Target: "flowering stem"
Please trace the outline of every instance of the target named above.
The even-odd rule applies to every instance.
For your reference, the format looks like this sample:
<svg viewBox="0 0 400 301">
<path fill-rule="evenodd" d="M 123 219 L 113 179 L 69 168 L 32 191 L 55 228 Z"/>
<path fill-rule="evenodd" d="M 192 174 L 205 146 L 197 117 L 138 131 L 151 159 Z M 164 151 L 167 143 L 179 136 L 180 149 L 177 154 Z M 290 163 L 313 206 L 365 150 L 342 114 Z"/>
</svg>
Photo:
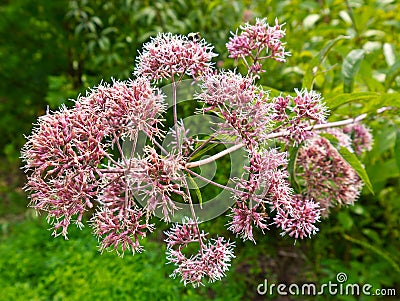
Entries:
<svg viewBox="0 0 400 301">
<path fill-rule="evenodd" d="M 246 145 L 243 143 L 239 143 L 221 152 L 202 160 L 187 163 L 185 167 L 190 168 L 196 167 L 210 163 L 220 158 L 241 148 Z M 305 128 L 308 131 L 336 127 L 343 126 L 355 123 L 360 121 L 366 118 L 368 114 L 362 114 L 357 117 L 339 121 L 322 124 L 313 125 Z M 265 136 L 265 139 L 270 139 L 287 136 L 290 134 L 290 130 L 286 130 L 270 134 Z"/>
<path fill-rule="evenodd" d="M 115 141 L 116 144 L 119 152 L 120 152 L 121 157 L 123 160 L 126 166 L 128 166 L 128 162 L 127 162 L 125 157 L 123 151 L 119 142 L 119 138 L 114 131 L 113 134 Z"/>
<path fill-rule="evenodd" d="M 177 84 L 175 81 L 173 75 L 172 78 L 172 88 L 173 106 L 173 112 L 174 124 L 176 135 L 178 150 L 179 154 L 181 154 L 182 153 L 181 146 L 180 136 L 178 123 L 177 110 Z"/>
<path fill-rule="evenodd" d="M 131 152 L 129 160 L 129 165 L 128 169 L 130 169 L 132 164 L 132 159 L 133 161 L 134 154 L 136 147 L 138 135 L 138 134 L 137 130 L 134 134 L 134 140 L 131 150 Z M 131 138 L 132 140 L 132 137 Z"/>
<path fill-rule="evenodd" d="M 191 162 L 187 163 L 185 167 L 187 168 L 191 168 L 196 167 L 210 163 L 224 156 L 241 148 L 246 145 L 243 143 L 239 143 L 223 151 L 205 159 L 193 162 Z"/>
<path fill-rule="evenodd" d="M 184 177 L 184 184 L 188 198 L 189 203 L 191 212 L 193 219 L 193 223 L 194 221 L 197 230 L 198 236 L 198 240 L 201 254 L 203 254 L 203 242 L 200 233 L 200 229 L 198 223 L 197 217 L 195 212 L 194 209 L 193 203 L 191 198 L 189 188 L 186 180 Z"/>
</svg>

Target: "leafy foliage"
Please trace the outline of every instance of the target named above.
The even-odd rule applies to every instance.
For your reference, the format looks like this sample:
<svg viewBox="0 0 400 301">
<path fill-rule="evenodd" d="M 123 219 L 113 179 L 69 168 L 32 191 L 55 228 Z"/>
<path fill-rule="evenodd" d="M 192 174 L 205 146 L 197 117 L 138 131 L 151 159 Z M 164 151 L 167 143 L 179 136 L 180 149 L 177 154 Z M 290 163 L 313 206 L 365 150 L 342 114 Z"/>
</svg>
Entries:
<svg viewBox="0 0 400 301">
<path fill-rule="evenodd" d="M 399 287 L 400 275 L 396 268 L 399 264 L 400 216 L 400 143 L 398 110 L 392 109 L 374 117 L 375 111 L 383 106 L 394 107 L 400 105 L 400 42 L 398 33 L 400 26 L 399 3 L 395 1 L 352 0 L 343 2 L 330 0 L 324 1 L 232 1 L 159 1 L 155 4 L 150 1 L 41 1 L 17 0 L 3 2 L 0 6 L 0 33 L 5 43 L 0 43 L 0 179 L 1 217 L 23 211 L 27 202 L 21 190 L 23 180 L 17 171 L 19 163 L 19 150 L 24 142 L 22 134 L 27 134 L 37 116 L 42 115 L 46 104 L 55 109 L 69 98 L 83 92 L 86 88 L 112 76 L 124 79 L 133 71 L 133 62 L 140 45 L 161 30 L 181 33 L 198 32 L 217 47 L 215 51 L 226 57 L 225 42 L 229 33 L 227 28 L 234 28 L 243 21 L 266 17 L 271 20 L 278 15 L 280 22 L 287 22 L 287 47 L 293 54 L 285 65 L 272 64 L 267 76 L 262 76 L 261 84 L 274 88 L 272 95 L 286 94 L 296 86 L 313 87 L 322 93 L 333 114 L 332 121 L 340 114 L 352 117 L 365 112 L 375 139 L 374 149 L 359 160 L 365 165 L 375 196 L 366 191 L 355 206 L 341 209 L 337 214 L 332 214 L 315 239 L 291 246 L 290 250 L 306 261 L 299 262 L 292 258 L 289 266 L 282 263 L 285 256 L 276 256 L 283 247 L 271 238 L 238 254 L 243 278 L 238 286 L 233 275 L 228 285 L 222 284 L 209 293 L 204 289 L 201 298 L 192 290 L 183 291 L 162 277 L 162 273 L 152 271 L 159 260 L 139 261 L 148 268 L 132 276 L 130 262 L 138 266 L 137 258 L 125 258 L 124 262 L 111 255 L 97 256 L 88 233 L 83 236 L 72 236 L 69 242 L 54 241 L 33 222 L 17 225 L 7 219 L 1 221 L 3 237 L 0 244 L 1 262 L 0 280 L 4 287 L 4 295 L 11 300 L 24 296 L 28 299 L 98 299 L 112 296 L 167 299 L 182 293 L 182 300 L 211 299 L 239 299 L 244 290 L 242 284 L 247 285 L 246 299 L 259 298 L 254 291 L 263 278 L 297 281 L 330 281 L 340 271 L 346 271 L 352 283 L 367 282 L 377 287 Z M 354 61 L 345 79 L 342 72 L 344 62 L 355 49 L 364 54 Z M 299 264 L 308 274 L 299 273 L 299 279 L 290 278 L 289 267 Z M 153 296 L 147 284 L 159 283 L 160 298 Z M 155 243 L 153 248 L 148 246 L 147 256 L 157 256 L 160 247 Z M 120 270 L 121 281 L 107 274 L 108 270 Z M 226 60 L 223 66 L 243 68 L 233 60 Z M 213 222 L 209 230 L 223 228 L 220 222 Z M 89 289 L 104 286 L 103 293 Z M 345 300 L 357 300 L 348 296 Z M 9 233 L 7 227 L 14 228 Z M 326 295 L 320 300 L 328 300 Z"/>
</svg>

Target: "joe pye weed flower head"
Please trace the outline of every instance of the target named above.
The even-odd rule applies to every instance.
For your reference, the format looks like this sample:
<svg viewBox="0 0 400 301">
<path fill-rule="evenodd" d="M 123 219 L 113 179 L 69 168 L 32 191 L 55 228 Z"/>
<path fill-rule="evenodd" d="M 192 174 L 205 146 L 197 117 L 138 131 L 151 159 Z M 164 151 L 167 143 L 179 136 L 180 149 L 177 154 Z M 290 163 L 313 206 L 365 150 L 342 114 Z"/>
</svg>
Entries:
<svg viewBox="0 0 400 301">
<path fill-rule="evenodd" d="M 171 277 L 179 276 L 184 284 L 203 285 L 205 281 L 213 282 L 225 276 L 234 257 L 234 241 L 220 236 L 212 238 L 201 229 L 201 215 L 196 211 L 189 184 L 196 178 L 229 191 L 234 202 L 226 211 L 231 218 L 227 228 L 243 240 L 258 241 L 273 225 L 296 240 L 316 235 L 321 216 L 327 216 L 331 207 L 338 205 L 354 204 L 363 185 L 357 174 L 322 134 L 326 133 L 337 136 L 344 146 L 358 154 L 371 148 L 372 137 L 367 128 L 353 120 L 346 120 L 339 124 L 345 128 L 329 129 L 338 125 L 327 121 L 329 111 L 320 94 L 312 90 L 295 90 L 293 94 L 273 97 L 257 82 L 267 60 L 284 62 L 289 54 L 285 49 L 285 29 L 276 19 L 272 26 L 264 19 L 256 21 L 255 25 L 246 24 L 233 34 L 226 46 L 230 57 L 243 62 L 247 69 L 247 74 L 241 74 L 236 70 L 215 70 L 212 60 L 216 55 L 212 47 L 204 39 L 162 32 L 146 43 L 136 60 L 134 78 L 126 81 L 113 80 L 110 84 L 102 83 L 77 99 L 72 108 L 62 107 L 39 118 L 22 151 L 24 166 L 28 179 L 25 189 L 29 192 L 33 209 L 46 212 L 54 235 L 63 235 L 66 239 L 71 222 L 82 226 L 86 216 L 91 215 L 89 224 L 98 238 L 100 251 L 115 251 L 122 256 L 129 249 L 133 254 L 144 251 L 140 240 L 156 229 L 151 221 L 154 215 L 160 216 L 166 223 L 172 222 L 183 205 L 188 205 L 190 213 L 166 231 L 167 259 L 174 267 Z M 191 132 L 180 119 L 177 108 L 177 89 L 185 78 L 192 78 L 199 86 L 191 101 L 198 101 L 203 107 L 196 113 L 217 116 L 219 120 L 209 126 L 214 132 L 207 137 L 190 136 Z M 195 168 L 207 164 L 233 152 L 243 147 L 247 157 L 241 176 L 230 178 L 235 187 L 229 187 L 198 174 Z M 162 142 L 165 136 L 166 95 L 155 85 L 163 82 L 172 83 L 173 147 L 169 150 Z M 211 143 L 229 142 L 232 146 L 203 160 L 195 160 L 197 154 Z M 296 169 L 293 171 L 289 149 L 298 148 Z M 295 173 L 300 189 L 294 190 L 292 180 Z M 147 138 L 146 146 L 140 146 L 139 135 Z M 130 150 L 124 148 L 124 141 L 130 141 Z"/>
</svg>

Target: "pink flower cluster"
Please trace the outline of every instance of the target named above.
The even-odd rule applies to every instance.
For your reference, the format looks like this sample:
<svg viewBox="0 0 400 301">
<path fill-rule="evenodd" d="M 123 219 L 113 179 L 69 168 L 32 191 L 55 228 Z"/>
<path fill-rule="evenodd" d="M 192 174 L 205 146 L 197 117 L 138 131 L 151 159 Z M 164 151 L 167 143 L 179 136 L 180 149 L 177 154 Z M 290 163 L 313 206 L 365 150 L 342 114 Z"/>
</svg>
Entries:
<svg viewBox="0 0 400 301">
<path fill-rule="evenodd" d="M 143 76 L 152 80 L 171 79 L 176 75 L 180 77 L 186 74 L 195 77 L 207 72 L 211 66 L 211 59 L 217 55 L 212 52 L 213 47 L 207 44 L 204 40 L 189 39 L 188 37 L 179 35 L 174 35 L 170 33 L 159 33 L 156 38 L 151 38 L 150 42 L 144 44 L 142 52 L 136 59 L 136 66 L 134 74 L 137 76 Z"/>
<path fill-rule="evenodd" d="M 258 204 L 250 208 L 249 208 L 247 203 L 242 201 L 236 201 L 236 207 L 232 208 L 232 220 L 229 224 L 228 230 L 229 230 L 238 235 L 244 240 L 242 241 L 250 240 L 255 242 L 253 235 L 253 225 L 261 230 L 268 229 L 268 225 L 266 224 L 267 218 L 267 212 L 258 212 L 260 206 Z"/>
<path fill-rule="evenodd" d="M 233 137 L 238 141 L 245 143 L 250 149 L 253 145 L 257 145 L 257 140 L 263 140 L 266 133 L 270 127 L 271 119 L 269 116 L 271 107 L 265 99 L 265 92 L 254 84 L 254 78 L 249 76 L 245 77 L 232 71 L 224 71 L 214 74 L 208 74 L 202 78 L 201 91 L 195 96 L 197 100 L 208 106 L 204 108 L 204 112 L 211 110 L 220 114 L 226 122 L 218 124 L 218 133 Z"/>
<path fill-rule="evenodd" d="M 170 196 L 174 194 L 182 196 L 185 201 L 187 196 L 181 191 L 183 175 L 179 172 L 182 168 L 180 157 L 170 154 L 162 158 L 153 147 L 145 147 L 145 155 L 143 159 L 138 161 L 139 172 L 136 176 L 137 182 L 138 197 L 142 197 L 145 201 L 146 206 L 145 207 L 148 213 L 153 214 L 155 213 L 156 209 L 161 208 L 163 219 L 167 222 L 169 222 L 174 212 L 178 208 L 172 200 Z"/>
<path fill-rule="evenodd" d="M 247 172 L 242 178 L 237 180 L 235 197 L 236 205 L 232 212 L 232 220 L 228 228 L 245 240 L 251 240 L 255 242 L 253 234 L 253 226 L 258 227 L 262 230 L 267 229 L 267 207 L 271 207 L 272 212 L 276 209 L 278 222 L 274 222 L 285 232 L 289 233 L 297 238 L 302 238 L 316 233 L 315 223 L 319 221 L 320 207 L 311 200 L 305 200 L 300 204 L 297 196 L 293 195 L 287 170 L 287 154 L 276 149 L 269 149 L 265 147 L 275 129 L 285 129 L 288 133 L 282 138 L 292 140 L 295 144 L 299 144 L 313 135 L 313 131 L 308 127 L 317 123 L 325 123 L 327 110 L 323 103 L 320 95 L 314 91 L 296 91 L 297 96 L 277 97 L 270 100 L 268 93 L 257 87 L 254 83 L 255 78 L 250 76 L 243 77 L 231 71 L 223 71 L 202 77 L 201 91 L 196 95 L 197 99 L 205 104 L 203 112 L 213 111 L 224 118 L 225 123 L 219 123 L 216 133 L 236 138 L 236 143 L 243 143 L 249 153 L 249 166 L 245 168 Z M 303 218 L 303 223 L 294 223 L 294 219 L 301 215 L 300 209 L 309 208 Z M 288 222 L 282 222 L 284 215 Z"/>
<path fill-rule="evenodd" d="M 176 266 L 176 268 L 171 275 L 173 277 L 180 276 L 184 285 L 191 284 L 196 287 L 204 284 L 204 279 L 213 282 L 220 279 L 225 276 L 225 272 L 229 269 L 231 259 L 235 257 L 233 253 L 234 243 L 227 241 L 222 237 L 206 241 L 207 234 L 203 232 L 199 232 L 197 223 L 190 219 L 184 219 L 182 224 L 175 224 L 170 230 L 165 232 L 167 245 L 167 257 L 168 261 Z M 189 243 L 195 243 L 199 244 L 199 250 L 189 256 L 185 254 L 184 249 L 189 247 Z"/>
<path fill-rule="evenodd" d="M 273 119 L 281 126 L 286 128 L 289 134 L 288 136 L 295 144 L 299 144 L 314 135 L 313 131 L 309 129 L 310 125 L 325 123 L 328 114 L 328 110 L 323 102 L 320 94 L 313 90 L 309 91 L 305 90 L 300 91 L 296 89 L 295 91 L 297 95 L 294 97 L 289 95 L 285 97 L 281 96 L 273 98 L 272 102 L 273 104 Z"/>
<path fill-rule="evenodd" d="M 92 116 L 89 112 L 63 108 L 60 112 L 53 114 L 48 113 L 39 118 L 39 123 L 28 140 L 22 151 L 22 158 L 26 162 L 24 169 L 30 173 L 25 189 L 30 192 L 31 204 L 36 209 L 48 212 L 48 219 L 54 226 L 54 235 L 62 234 L 67 237 L 67 230 L 73 216 L 77 216 L 76 222 L 80 226 L 83 213 L 89 208 L 93 207 L 92 200 L 98 193 L 98 188 L 96 168 L 104 156 L 104 149 L 102 144 L 99 140 L 105 136 L 106 130 L 97 116 Z"/>
<path fill-rule="evenodd" d="M 215 55 L 212 47 L 203 40 L 168 33 L 159 35 L 143 46 L 143 52 L 136 58 L 135 79 L 102 84 L 76 100 L 73 108 L 62 107 L 59 111 L 41 116 L 21 153 L 29 179 L 25 188 L 30 194 L 31 204 L 37 211 L 46 211 L 55 236 L 62 234 L 66 239 L 71 221 L 81 227 L 85 213 L 93 213 L 90 223 L 99 241 L 100 250 L 116 251 L 121 257 L 128 249 L 134 254 L 143 250 L 140 240 L 155 229 L 150 220 L 154 214 L 169 222 L 180 207 L 177 200 L 189 204 L 192 216 L 183 218 L 182 224 L 175 224 L 166 232 L 167 258 L 175 267 L 171 277 L 179 276 L 184 284 L 203 285 L 205 281 L 213 282 L 224 277 L 232 259 L 234 244 L 222 237 L 207 239 L 208 234 L 201 230 L 187 181 L 187 175 L 196 176 L 206 182 L 231 191 L 235 204 L 231 209 L 228 229 L 244 240 L 256 241 L 255 228 L 265 232 L 272 224 L 281 229 L 283 234 L 300 239 L 316 234 L 321 215 L 326 216 L 332 206 L 352 204 L 360 194 L 362 183 L 354 170 L 331 144 L 315 127 L 328 128 L 331 124 L 325 124 L 328 112 L 319 92 L 295 89 L 295 96 L 282 96 L 270 98 L 269 93 L 255 83 L 262 68 L 260 61 L 269 58 L 283 62 L 288 55 L 281 40 L 286 35 L 280 24 L 269 26 L 264 18 L 253 25 L 247 24 L 241 27 L 242 32 L 233 36 L 227 45 L 231 58 L 243 58 L 249 72 L 245 77 L 233 71 L 214 71 L 211 61 Z M 207 139 L 193 138 L 178 117 L 176 89 L 185 74 L 200 83 L 200 89 L 194 98 L 204 105 L 201 113 L 214 114 L 224 121 L 213 125 L 215 132 Z M 247 151 L 248 161 L 240 178 L 233 178 L 234 188 L 225 186 L 196 174 L 191 168 L 207 164 L 241 147 Z M 335 136 L 341 145 L 358 154 L 371 149 L 372 135 L 365 126 L 347 121 L 343 129 L 325 129 L 327 133 Z M 172 80 L 174 121 L 171 148 L 167 151 L 160 141 L 164 138 L 163 114 L 166 110 L 163 93 L 152 85 L 162 79 Z M 232 147 L 203 160 L 189 161 L 206 148 L 208 142 L 218 143 L 216 138 L 235 143 Z M 140 133 L 149 139 L 141 155 L 136 152 Z M 289 162 L 287 151 L 294 145 L 298 152 L 296 162 Z M 293 176 L 299 178 L 299 190 L 296 194 L 289 183 Z M 128 139 L 133 143 L 128 155 L 122 143 Z M 289 163 L 295 166 L 289 176 Z"/>
<path fill-rule="evenodd" d="M 321 213 L 326 217 L 329 213 L 329 209 L 337 205 L 346 205 L 353 204 L 359 196 L 362 186 L 362 182 L 354 170 L 343 158 L 335 148 L 325 138 L 319 137 L 315 137 L 306 141 L 304 145 L 300 148 L 297 159 L 298 171 L 296 175 L 304 181 L 304 193 L 306 197 L 311 198 L 318 202 L 320 206 L 325 210 Z M 338 141 L 347 141 L 342 138 Z"/>
<path fill-rule="evenodd" d="M 158 119 L 165 109 L 164 96 L 159 89 L 153 87 L 147 78 L 140 77 L 135 80 L 130 80 L 123 82 L 114 80 L 112 85 L 108 84 L 101 84 L 85 97 L 80 97 L 76 103 L 76 110 L 86 110 L 97 117 L 107 128 L 106 134 L 115 133 L 122 133 L 125 135 L 136 133 L 138 131 L 143 131 L 152 136 L 160 135 L 158 127 L 161 121 Z"/>
<path fill-rule="evenodd" d="M 104 218 L 111 215 L 123 216 L 128 213 L 127 223 L 132 219 L 132 213 L 128 214 L 130 202 L 122 201 L 120 194 L 125 192 L 126 198 L 130 198 L 120 176 L 125 174 L 128 166 L 114 160 L 110 152 L 110 148 L 119 144 L 119 140 L 126 135 L 130 136 L 141 130 L 155 136 L 161 134 L 157 126 L 160 122 L 159 115 L 164 110 L 163 97 L 159 91 L 151 86 L 145 79 L 140 78 L 134 81 L 122 82 L 114 81 L 113 85 L 101 85 L 86 96 L 78 99 L 74 107 L 70 109 L 64 108 L 53 114 L 49 113 L 39 118 L 39 124 L 33 131 L 22 151 L 22 158 L 26 162 L 24 169 L 29 174 L 26 189 L 30 193 L 31 204 L 35 209 L 47 212 L 49 222 L 54 225 L 54 235 L 62 234 L 66 238 L 71 220 L 76 216 L 76 223 L 81 226 L 82 216 L 87 210 L 93 207 L 93 201 L 97 200 L 102 204 L 106 203 L 110 206 L 102 206 L 105 213 L 100 213 L 96 216 Z M 100 168 L 106 159 L 109 163 L 108 168 Z M 116 172 L 120 177 L 115 177 Z"/>
<path fill-rule="evenodd" d="M 127 208 L 121 212 L 117 212 L 104 208 L 98 211 L 92 218 L 92 223 L 94 230 L 94 234 L 100 238 L 101 238 L 100 247 L 101 251 L 108 249 L 115 250 L 121 256 L 123 256 L 126 250 L 131 250 L 133 254 L 142 252 L 143 248 L 139 242 L 139 238 L 143 238 L 146 237 L 147 231 L 152 232 L 154 228 L 152 224 L 148 224 L 145 219 L 143 221 L 144 212 L 137 208 L 133 209 Z"/>
<path fill-rule="evenodd" d="M 372 148 L 373 142 L 373 138 L 371 132 L 369 128 L 362 124 L 352 124 L 354 125 L 350 125 L 343 128 L 343 132 L 348 135 L 352 138 L 352 146 L 354 149 L 357 155 L 361 155 L 362 153 L 366 151 L 370 151 Z"/>
<path fill-rule="evenodd" d="M 258 54 L 265 48 L 269 58 L 279 61 L 284 62 L 289 53 L 285 51 L 284 44 L 281 40 L 285 35 L 285 30 L 281 29 L 284 24 L 279 24 L 277 19 L 275 19 L 275 26 L 270 26 L 266 21 L 266 19 L 257 19 L 255 25 L 251 25 L 247 23 L 239 28 L 243 31 L 239 34 L 236 32 L 226 45 L 231 58 L 240 58 L 250 56 L 254 53 Z"/>
<path fill-rule="evenodd" d="M 254 153 L 250 155 L 250 165 L 247 169 L 249 174 L 249 180 L 241 180 L 236 187 L 239 192 L 234 196 L 237 200 L 237 207 L 232 210 L 233 219 L 230 223 L 229 229 L 240 236 L 245 240 L 249 239 L 255 242 L 252 231 L 254 225 L 262 230 L 267 228 L 266 219 L 267 215 L 266 210 L 267 205 L 271 210 L 276 212 L 273 223 L 282 229 L 283 233 L 288 233 L 296 238 L 303 238 L 316 234 L 318 229 L 314 223 L 319 222 L 320 210 L 319 205 L 312 201 L 299 199 L 299 195 L 293 195 L 293 191 L 288 180 L 289 176 L 286 170 L 288 161 L 287 160 L 286 153 L 271 149 L 260 154 Z"/>
<path fill-rule="evenodd" d="M 319 229 L 315 225 L 315 223 L 320 221 L 321 210 L 319 204 L 309 200 L 305 199 L 300 195 L 294 195 L 289 204 L 283 204 L 283 206 L 277 208 L 277 213 L 274 219 L 274 223 L 283 230 L 282 235 L 288 234 L 289 236 L 302 239 L 305 237 L 309 237 L 316 234 Z"/>
</svg>

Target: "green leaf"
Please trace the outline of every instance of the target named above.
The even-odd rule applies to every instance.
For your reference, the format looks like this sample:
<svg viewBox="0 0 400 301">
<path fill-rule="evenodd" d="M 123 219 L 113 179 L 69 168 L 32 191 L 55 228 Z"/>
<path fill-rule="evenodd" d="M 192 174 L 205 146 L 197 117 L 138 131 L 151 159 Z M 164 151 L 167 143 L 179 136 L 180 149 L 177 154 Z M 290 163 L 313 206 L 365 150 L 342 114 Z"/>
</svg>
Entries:
<svg viewBox="0 0 400 301">
<path fill-rule="evenodd" d="M 374 69 L 371 64 L 372 62 L 368 60 L 363 60 L 360 65 L 359 74 L 363 82 L 364 82 L 368 89 L 366 90 L 373 92 L 385 92 L 387 89 L 381 81 L 370 75 L 374 73 Z"/>
<path fill-rule="evenodd" d="M 400 61 L 398 61 L 392 65 L 386 75 L 385 84 L 385 86 L 388 90 L 392 84 L 397 76 L 400 74 Z"/>
<path fill-rule="evenodd" d="M 342 67 L 342 73 L 344 81 L 344 92 L 352 92 L 353 88 L 354 79 L 360 67 L 361 62 L 365 55 L 365 51 L 362 49 L 355 49 L 349 52 L 349 53 L 344 60 Z"/>
<path fill-rule="evenodd" d="M 295 146 L 297 147 L 293 147 L 289 152 L 289 156 L 288 169 L 291 186 L 292 186 L 296 193 L 300 193 L 301 192 L 301 188 L 298 182 L 297 181 L 295 173 L 296 162 L 299 149 L 299 146 Z"/>
<path fill-rule="evenodd" d="M 381 94 L 374 92 L 357 92 L 355 93 L 347 93 L 339 94 L 335 96 L 332 98 L 325 98 L 325 101 L 328 106 L 331 110 L 334 110 L 343 105 L 349 103 L 353 102 L 362 103 L 370 103 L 370 102 L 380 98 Z"/>
<path fill-rule="evenodd" d="M 221 145 L 218 143 L 209 143 L 209 144 L 197 152 L 192 156 L 190 157 L 190 161 L 192 161 L 197 158 L 202 156 L 202 155 L 206 153 L 210 150 L 219 145 Z"/>
<path fill-rule="evenodd" d="M 369 191 L 373 194 L 374 194 L 373 187 L 371 183 L 367 173 L 364 167 L 355 154 L 351 152 L 345 147 L 341 146 L 343 147 L 337 148 L 340 154 L 350 165 L 356 172 L 361 179 L 365 184 Z"/>
<path fill-rule="evenodd" d="M 396 134 L 396 138 L 395 142 L 394 153 L 396 161 L 396 164 L 400 172 L 400 129 L 397 129 Z"/>
<path fill-rule="evenodd" d="M 320 66 L 333 46 L 338 42 L 345 39 L 350 39 L 350 37 L 341 35 L 333 39 L 328 41 L 323 48 L 316 57 L 312 60 L 311 61 L 303 79 L 302 88 L 312 89 L 314 82 Z"/>
<path fill-rule="evenodd" d="M 346 234 L 343 234 L 343 237 L 347 240 L 357 244 L 366 248 L 372 251 L 389 262 L 396 271 L 400 273 L 400 267 L 395 260 L 393 260 L 392 256 L 378 248 L 369 243 L 365 241 L 354 238 Z"/>
<path fill-rule="evenodd" d="M 342 226 L 345 230 L 350 230 L 354 224 L 354 222 L 352 218 L 349 214 L 348 212 L 344 211 L 340 211 L 339 213 L 338 211 L 337 217 Z"/>
<path fill-rule="evenodd" d="M 367 173 L 364 167 L 355 154 L 351 152 L 345 147 L 339 145 L 339 143 L 338 139 L 334 136 L 330 134 L 324 133 L 320 134 L 320 136 L 326 139 L 330 142 L 332 146 L 336 148 L 341 156 L 345 159 L 356 172 L 361 179 L 365 184 L 369 191 L 373 194 L 374 194 L 373 187 L 371 183 Z"/>
<path fill-rule="evenodd" d="M 200 205 L 201 210 L 202 209 L 202 205 L 203 201 L 201 193 L 199 188 L 196 182 L 191 176 L 190 174 L 187 174 L 190 181 L 193 186 L 197 197 Z"/>
<path fill-rule="evenodd" d="M 394 48 L 393 44 L 388 43 L 384 43 L 383 48 L 383 52 L 386 62 L 388 65 L 390 67 L 394 65 L 396 61 L 396 57 L 394 52 Z"/>
<path fill-rule="evenodd" d="M 363 113 L 375 113 L 378 109 L 386 106 L 400 108 L 400 93 L 383 93 L 385 94 L 381 94 L 379 98 L 363 103 L 362 102 L 363 106 L 360 112 Z"/>
<path fill-rule="evenodd" d="M 337 137 L 331 134 L 327 133 L 319 133 L 319 137 L 320 136 L 328 140 L 332 146 L 333 146 L 337 149 L 340 148 L 339 141 Z"/>
</svg>

